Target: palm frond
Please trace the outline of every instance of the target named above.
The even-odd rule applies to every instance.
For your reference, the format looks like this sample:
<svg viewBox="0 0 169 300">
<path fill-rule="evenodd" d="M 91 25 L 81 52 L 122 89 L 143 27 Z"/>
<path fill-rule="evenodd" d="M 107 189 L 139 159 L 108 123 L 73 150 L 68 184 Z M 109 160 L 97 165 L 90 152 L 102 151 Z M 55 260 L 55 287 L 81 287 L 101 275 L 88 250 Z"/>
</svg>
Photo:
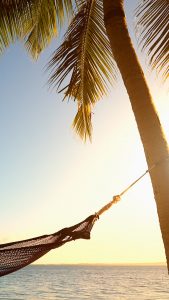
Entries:
<svg viewBox="0 0 169 300">
<path fill-rule="evenodd" d="M 142 0 L 138 7 L 136 11 L 136 34 L 139 41 L 139 45 L 141 46 L 142 51 L 145 50 L 149 58 L 149 62 L 153 69 L 156 69 L 160 73 L 162 73 L 164 80 L 167 80 L 169 71 L 168 69 L 169 55 L 169 29 L 168 31 L 169 25 L 169 0 Z"/>
<path fill-rule="evenodd" d="M 58 31 L 63 23 L 65 17 L 69 15 L 72 11 L 72 0 L 2 0 L 0 4 L 0 46 L 2 50 L 6 47 L 17 38 L 24 40 L 26 47 L 33 57 L 37 58 L 41 51 L 50 43 L 52 38 L 56 36 Z"/>
<path fill-rule="evenodd" d="M 8 0 L 2 0 L 0 3 L 0 52 L 3 52 L 5 48 L 9 46 L 10 43 L 15 41 L 16 37 L 20 35 L 21 33 L 21 15 L 25 15 L 26 11 L 26 0 L 24 0 L 20 3 L 16 0 L 6 1 Z"/>
<path fill-rule="evenodd" d="M 43 0 L 34 0 L 31 9 L 31 16 L 28 16 L 27 21 L 27 25 L 26 32 L 29 33 L 25 40 L 25 45 L 28 50 L 34 58 L 37 58 L 40 53 L 45 47 L 49 45 L 53 37 L 55 37 L 63 24 L 65 17 L 72 13 L 72 0 L 47 0 L 49 1 Z"/>
<path fill-rule="evenodd" d="M 57 35 L 57 19 L 56 12 L 55 1 L 51 0 L 47 1 L 40 0 L 36 0 L 33 4 L 31 8 L 31 16 L 27 16 L 26 24 L 24 32 L 28 34 L 25 39 L 25 45 L 27 49 L 31 54 L 34 58 L 37 58 L 39 54 L 50 42 L 53 37 Z M 63 9 L 61 12 L 61 21 L 63 17 Z"/>
<path fill-rule="evenodd" d="M 66 33 L 62 44 L 54 54 L 48 66 L 51 70 L 52 75 L 49 80 L 49 84 L 55 86 L 60 91 L 65 91 L 65 98 L 71 98 L 77 102 L 78 111 L 73 123 L 74 128 L 82 138 L 91 137 L 92 126 L 91 119 L 92 109 L 96 102 L 105 95 L 108 90 L 109 85 L 116 77 L 116 67 L 113 58 L 110 45 L 105 30 L 103 18 L 103 5 L 101 0 L 81 0 L 77 2 L 78 10 L 69 27 Z"/>
</svg>

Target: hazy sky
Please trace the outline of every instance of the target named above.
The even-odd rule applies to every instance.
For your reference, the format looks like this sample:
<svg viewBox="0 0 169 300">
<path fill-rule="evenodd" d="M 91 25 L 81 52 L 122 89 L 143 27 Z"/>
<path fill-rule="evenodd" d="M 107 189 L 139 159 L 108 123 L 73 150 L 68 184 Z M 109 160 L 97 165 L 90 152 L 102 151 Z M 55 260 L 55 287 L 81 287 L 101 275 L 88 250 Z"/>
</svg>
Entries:
<svg viewBox="0 0 169 300">
<path fill-rule="evenodd" d="M 111 200 L 112 196 L 119 193 L 147 169 L 142 147 L 128 97 L 120 77 L 108 98 L 100 101 L 95 108 L 93 118 L 93 142 L 84 144 L 71 128 L 71 124 L 77 108 L 73 102 L 62 102 L 62 96 L 53 91 L 49 91 L 46 83 L 49 74 L 44 72 L 44 67 L 53 51 L 57 47 L 57 42 L 53 41 L 52 45 L 44 52 L 36 63 L 32 61 L 21 45 L 17 44 L 10 47 L 0 58 L 0 89 L 1 93 L 0 108 L 0 137 L 1 141 L 0 156 L 0 205 L 1 209 L 0 224 L 1 231 L 0 242 L 4 243 L 9 241 L 27 238 L 57 231 L 63 227 L 70 226 L 77 223 L 98 210 L 105 204 Z M 163 246 L 149 177 L 148 175 L 123 197 L 122 201 L 102 216 L 93 228 L 91 240 L 73 242 L 50 253 L 38 261 L 42 263 L 87 263 L 94 262 L 107 263 L 150 262 L 165 261 Z M 169 103 L 166 90 L 150 71 L 144 68 L 149 85 L 162 122 L 169 138 L 169 124 L 168 119 Z M 130 27 L 130 32 L 133 38 L 133 22 L 131 18 L 134 7 L 133 0 L 126 1 L 126 9 Z"/>
</svg>

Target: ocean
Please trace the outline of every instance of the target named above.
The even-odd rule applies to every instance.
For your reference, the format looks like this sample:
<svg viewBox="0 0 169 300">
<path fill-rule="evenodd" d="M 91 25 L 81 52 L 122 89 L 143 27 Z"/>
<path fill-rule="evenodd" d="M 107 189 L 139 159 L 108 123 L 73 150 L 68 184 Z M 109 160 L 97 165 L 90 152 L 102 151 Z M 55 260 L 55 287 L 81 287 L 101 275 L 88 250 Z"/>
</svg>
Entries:
<svg viewBox="0 0 169 300">
<path fill-rule="evenodd" d="M 85 299 L 96 300 L 150 300 L 169 300 L 169 278 L 166 267 L 162 266 L 116 266 L 70 265 L 65 266 L 55 265 L 46 266 L 40 265 L 31 265 L 17 272 L 0 278 L 0 299 L 5 300 L 35 300 L 39 299 L 54 300 L 81 300 Z"/>
</svg>

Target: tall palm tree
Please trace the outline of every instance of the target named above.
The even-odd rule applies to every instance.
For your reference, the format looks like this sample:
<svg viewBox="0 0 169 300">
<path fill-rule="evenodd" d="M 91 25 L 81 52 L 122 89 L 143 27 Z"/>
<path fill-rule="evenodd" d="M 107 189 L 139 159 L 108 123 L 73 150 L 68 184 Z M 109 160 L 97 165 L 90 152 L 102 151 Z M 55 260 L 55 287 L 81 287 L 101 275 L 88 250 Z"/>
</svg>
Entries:
<svg viewBox="0 0 169 300">
<path fill-rule="evenodd" d="M 56 85 L 59 90 L 64 92 L 65 97 L 70 98 L 77 102 L 77 112 L 73 124 L 75 129 L 82 138 L 91 138 L 92 126 L 92 109 L 96 102 L 107 92 L 110 85 L 116 78 L 116 71 L 119 70 L 128 94 L 141 138 L 149 170 L 155 198 L 168 267 L 169 271 L 169 154 L 169 150 L 151 95 L 128 33 L 123 0 L 78 0 L 71 2 L 71 0 L 2 0 L 0 6 L 0 50 L 2 50 L 17 38 L 24 40 L 26 47 L 35 59 L 39 54 L 50 42 L 68 16 L 73 16 L 64 37 L 64 41 L 54 54 L 48 66 L 53 71 L 48 83 Z M 163 74 L 164 81 L 168 79 L 169 35 L 167 30 L 169 7 L 169 0 L 140 0 L 136 14 L 138 31 L 142 48 L 147 50 L 151 65 Z"/>
</svg>

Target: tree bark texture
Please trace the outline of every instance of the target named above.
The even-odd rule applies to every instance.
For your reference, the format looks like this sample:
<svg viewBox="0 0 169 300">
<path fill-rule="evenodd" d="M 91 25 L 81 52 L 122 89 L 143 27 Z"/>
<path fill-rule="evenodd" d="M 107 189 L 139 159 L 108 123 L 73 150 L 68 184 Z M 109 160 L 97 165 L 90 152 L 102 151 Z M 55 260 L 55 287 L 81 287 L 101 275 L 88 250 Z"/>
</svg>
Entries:
<svg viewBox="0 0 169 300">
<path fill-rule="evenodd" d="M 127 27 L 123 4 L 123 0 L 103 0 L 104 14 L 104 20 L 107 34 L 111 44 L 112 52 L 120 72 L 130 100 L 144 149 L 145 154 L 148 166 L 150 169 L 150 176 L 152 184 L 157 207 L 158 216 L 166 255 L 168 270 L 169 272 L 169 160 L 165 159 L 169 157 L 169 150 L 167 142 L 164 136 L 162 128 L 148 87 L 142 70 L 131 42 L 127 28 Z M 155 164 L 156 164 L 154 168 L 150 168 Z"/>
</svg>

